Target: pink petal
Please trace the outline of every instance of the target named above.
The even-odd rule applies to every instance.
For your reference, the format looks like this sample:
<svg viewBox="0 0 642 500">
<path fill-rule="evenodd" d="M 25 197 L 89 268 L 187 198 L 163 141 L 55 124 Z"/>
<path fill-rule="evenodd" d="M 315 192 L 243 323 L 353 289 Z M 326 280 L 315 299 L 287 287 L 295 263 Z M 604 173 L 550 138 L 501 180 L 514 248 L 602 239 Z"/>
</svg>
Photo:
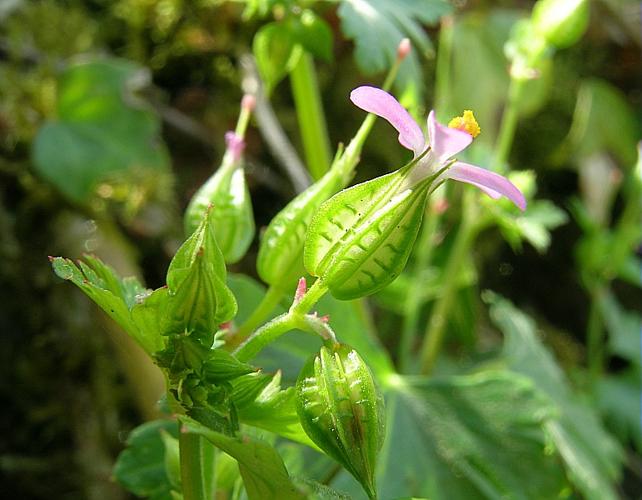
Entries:
<svg viewBox="0 0 642 500">
<path fill-rule="evenodd" d="M 442 160 L 446 160 L 452 157 L 470 145 L 473 139 L 471 135 L 463 131 L 445 126 L 437 121 L 434 110 L 430 112 L 428 119 L 428 128 L 430 145 L 436 156 Z"/>
<path fill-rule="evenodd" d="M 520 190 L 506 178 L 498 174 L 477 166 L 457 161 L 446 171 L 445 176 L 451 179 L 471 184 L 481 189 L 492 197 L 497 198 L 502 195 L 506 196 L 510 200 L 523 211 L 526 207 L 526 201 Z"/>
<path fill-rule="evenodd" d="M 243 139 L 233 131 L 229 131 L 225 133 L 225 139 L 227 148 L 232 154 L 235 161 L 239 160 L 245 147 L 245 143 Z"/>
<path fill-rule="evenodd" d="M 378 88 L 369 86 L 362 86 L 353 90 L 350 95 L 351 101 L 357 106 L 364 110 L 377 115 L 387 120 L 399 133 L 398 139 L 402 146 L 413 151 L 417 155 L 421 154 L 425 148 L 425 141 L 421 128 L 410 115 L 392 95 Z"/>
</svg>

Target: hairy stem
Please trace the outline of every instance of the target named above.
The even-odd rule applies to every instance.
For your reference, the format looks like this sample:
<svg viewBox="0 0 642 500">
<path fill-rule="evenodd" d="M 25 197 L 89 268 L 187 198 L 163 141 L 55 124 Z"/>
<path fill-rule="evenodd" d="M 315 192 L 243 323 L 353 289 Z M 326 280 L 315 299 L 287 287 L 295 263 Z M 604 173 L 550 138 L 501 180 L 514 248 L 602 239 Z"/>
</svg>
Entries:
<svg viewBox="0 0 642 500">
<path fill-rule="evenodd" d="M 212 500 L 214 491 L 214 446 L 199 435 L 185 432 L 179 432 L 180 465 L 181 471 L 181 481 L 184 500 Z"/>
<path fill-rule="evenodd" d="M 234 334 L 235 341 L 239 344 L 248 337 L 248 335 L 260 325 L 276 307 L 284 296 L 286 292 L 274 286 L 270 286 L 259 305 L 237 330 Z"/>
<path fill-rule="evenodd" d="M 258 354 L 261 350 L 284 334 L 294 329 L 298 329 L 321 336 L 325 340 L 335 340 L 334 333 L 325 320 L 314 315 L 309 315 L 308 312 L 327 291 L 327 287 L 318 279 L 299 302 L 293 304 L 288 312 L 273 319 L 254 332 L 234 353 L 238 359 L 245 362 L 249 361 Z"/>
</svg>

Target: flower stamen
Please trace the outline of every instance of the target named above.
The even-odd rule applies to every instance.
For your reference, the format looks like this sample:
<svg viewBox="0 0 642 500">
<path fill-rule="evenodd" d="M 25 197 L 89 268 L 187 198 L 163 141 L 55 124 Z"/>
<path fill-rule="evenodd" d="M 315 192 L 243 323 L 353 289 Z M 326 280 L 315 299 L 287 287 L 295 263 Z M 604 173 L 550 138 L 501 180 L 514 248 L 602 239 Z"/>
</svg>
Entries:
<svg viewBox="0 0 642 500">
<path fill-rule="evenodd" d="M 481 129 L 473 114 L 472 110 L 464 110 L 463 115 L 454 118 L 448 123 L 448 127 L 460 130 L 467 133 L 475 138 L 481 133 Z"/>
</svg>

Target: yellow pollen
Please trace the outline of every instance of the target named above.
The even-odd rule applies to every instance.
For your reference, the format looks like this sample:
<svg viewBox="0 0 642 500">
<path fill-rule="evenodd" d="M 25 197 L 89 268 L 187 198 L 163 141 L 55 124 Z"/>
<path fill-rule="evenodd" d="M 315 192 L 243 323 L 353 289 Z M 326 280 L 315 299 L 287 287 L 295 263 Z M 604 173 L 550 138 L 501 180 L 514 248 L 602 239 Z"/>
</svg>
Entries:
<svg viewBox="0 0 642 500">
<path fill-rule="evenodd" d="M 470 110 L 465 110 L 462 116 L 455 117 L 449 122 L 448 127 L 457 129 L 465 132 L 475 138 L 480 134 L 481 130 L 479 125 L 476 120 L 472 111 Z"/>
</svg>

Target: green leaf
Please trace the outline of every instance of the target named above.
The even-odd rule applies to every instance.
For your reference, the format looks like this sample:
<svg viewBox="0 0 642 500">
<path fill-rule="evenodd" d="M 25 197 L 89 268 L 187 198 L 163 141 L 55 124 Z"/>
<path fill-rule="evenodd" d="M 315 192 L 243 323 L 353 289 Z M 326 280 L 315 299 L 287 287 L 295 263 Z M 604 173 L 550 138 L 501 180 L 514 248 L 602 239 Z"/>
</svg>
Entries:
<svg viewBox="0 0 642 500">
<path fill-rule="evenodd" d="M 151 305 L 146 305 L 148 298 L 153 296 L 140 296 L 141 302 L 133 306 L 130 312 L 127 301 L 131 302 L 131 294 L 133 290 L 142 289 L 141 285 L 130 280 L 128 284 L 124 284 L 111 268 L 95 257 L 85 256 L 87 263 L 79 262 L 80 268 L 70 260 L 61 257 L 51 258 L 52 266 L 56 274 L 63 279 L 71 281 L 77 286 L 131 336 L 135 339 L 149 355 L 163 348 L 163 341 L 160 335 L 160 331 L 149 327 L 152 318 L 157 316 L 156 309 L 143 320 L 139 315 L 142 309 L 152 310 Z"/>
<path fill-rule="evenodd" d="M 108 179 L 115 174 L 126 175 L 135 171 L 144 171 L 156 176 L 160 172 L 168 172 L 168 156 L 160 138 L 160 120 L 135 97 L 135 92 L 148 82 L 149 76 L 144 69 L 128 61 L 116 59 L 105 59 L 72 65 L 64 71 L 59 80 L 57 102 L 57 120 L 46 122 L 37 134 L 32 147 L 32 155 L 35 169 L 73 202 L 88 203 L 100 182 Z"/>
<path fill-rule="evenodd" d="M 294 66 L 300 55 L 300 48 L 289 27 L 281 23 L 274 22 L 264 25 L 256 34 L 253 41 L 253 51 L 257 64 L 259 72 L 266 86 L 266 93 L 270 93 L 274 88 L 287 74 Z"/>
<path fill-rule="evenodd" d="M 587 499 L 618 499 L 616 487 L 623 459 L 622 451 L 614 440 L 604 429 L 595 411 L 574 394 L 562 371 L 553 358 L 537 338 L 534 321 L 513 306 L 509 301 L 487 292 L 484 298 L 491 304 L 490 313 L 493 320 L 503 332 L 506 338 L 503 356 L 511 370 L 522 375 L 529 377 L 538 388 L 548 395 L 557 406 L 560 413 L 559 420 L 546 422 L 546 430 L 563 460 L 571 480 Z"/>
<path fill-rule="evenodd" d="M 327 22 L 310 10 L 306 8 L 298 18 L 294 17 L 290 18 L 288 26 L 291 31 L 294 38 L 305 50 L 315 56 L 328 62 L 332 61 L 332 51 L 333 43 L 332 32 Z"/>
<path fill-rule="evenodd" d="M 316 449 L 316 445 L 312 442 L 302 428 L 296 411 L 294 387 L 281 388 L 281 373 L 277 372 L 260 394 L 251 403 L 243 405 L 238 408 L 239 419 L 242 423 L 266 430 L 306 445 Z"/>
<path fill-rule="evenodd" d="M 405 37 L 410 38 L 420 53 L 425 56 L 432 56 L 433 50 L 432 45 L 421 24 L 436 24 L 440 17 L 450 12 L 452 8 L 447 1 L 439 0 L 400 0 L 393 2 L 382 0 L 344 0 L 339 7 L 338 14 L 341 20 L 341 28 L 346 38 L 355 40 L 355 58 L 359 67 L 364 74 L 371 74 L 381 72 L 391 67 L 397 56 L 396 52 L 399 42 Z M 398 79 L 399 88 L 404 92 L 411 88 L 419 98 L 420 88 L 412 84 L 422 80 L 419 60 L 413 51 L 402 64 Z"/>
<path fill-rule="evenodd" d="M 625 310 L 617 301 L 613 294 L 609 292 L 601 296 L 599 300 L 599 307 L 607 329 L 609 334 L 608 345 L 610 353 L 621 357 L 629 361 L 638 367 L 642 367 L 642 362 L 640 348 L 640 337 L 642 330 L 642 316 L 637 312 Z"/>
<path fill-rule="evenodd" d="M 637 145 L 640 135 L 640 128 L 634 113 L 631 109 L 626 98 L 621 91 L 605 81 L 596 79 L 590 79 L 583 82 L 579 92 L 571 129 L 559 154 L 560 157 L 572 157 L 576 159 L 592 156 L 593 154 L 605 151 L 612 153 L 624 167 L 633 167 L 637 159 Z"/>
<path fill-rule="evenodd" d="M 642 380 L 640 369 L 636 368 L 614 375 L 605 375 L 598 380 L 596 389 L 598 405 L 601 411 L 606 417 L 607 424 L 619 438 L 621 443 L 625 445 L 632 441 L 640 454 L 642 451 L 642 427 L 640 423 L 640 395 L 642 391 Z"/>
<path fill-rule="evenodd" d="M 142 425 L 133 430 L 127 440 L 127 447 L 119 456 L 115 464 L 113 472 L 115 479 L 129 491 L 139 496 L 143 496 L 155 500 L 172 500 L 171 492 L 173 488 L 172 480 L 176 482 L 176 475 L 175 466 L 166 454 L 167 446 L 173 446 L 171 439 L 176 440 L 178 427 L 176 421 L 162 420 L 156 420 Z"/>
<path fill-rule="evenodd" d="M 238 438 L 231 437 L 214 431 L 189 418 L 182 418 L 184 430 L 190 432 L 201 435 L 223 451 L 237 460 L 249 500 L 262 500 L 270 498 L 277 498 L 285 500 L 300 500 L 306 498 L 292 482 L 281 458 L 273 447 L 265 442 L 252 439 L 248 437 Z"/>
<path fill-rule="evenodd" d="M 356 298 L 371 294 L 383 288 L 397 277 L 405 267 L 422 220 L 427 192 L 431 185 L 432 178 L 423 179 L 415 186 L 403 188 L 414 162 L 402 169 L 357 185 L 340 192 L 321 205 L 309 226 L 305 244 L 304 257 L 305 267 L 311 274 L 320 278 L 335 297 L 343 300 Z"/>
<path fill-rule="evenodd" d="M 379 498 L 397 498 L 407 496 L 421 496 L 435 500 L 467 500 L 473 498 L 510 498 L 514 499 L 557 498 L 565 484 L 555 456 L 547 452 L 546 442 L 542 426 L 556 415 L 549 401 L 525 378 L 506 372 L 494 371 L 475 375 L 433 379 L 391 376 L 385 388 L 388 433 L 379 459 L 377 479 Z M 344 475 L 331 484 L 339 490 L 354 494 Z"/>
</svg>

